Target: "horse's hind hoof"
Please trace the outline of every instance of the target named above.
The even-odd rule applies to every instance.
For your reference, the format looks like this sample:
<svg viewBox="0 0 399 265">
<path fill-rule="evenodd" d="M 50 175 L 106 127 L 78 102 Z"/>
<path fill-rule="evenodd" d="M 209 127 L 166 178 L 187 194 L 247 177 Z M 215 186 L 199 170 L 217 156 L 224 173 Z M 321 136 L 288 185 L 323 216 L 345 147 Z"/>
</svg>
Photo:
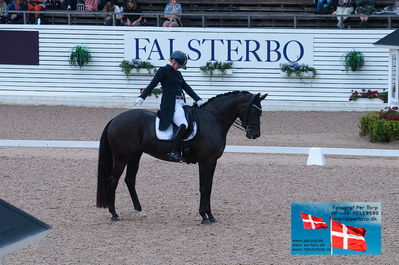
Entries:
<svg viewBox="0 0 399 265">
<path fill-rule="evenodd" d="M 208 225 L 215 223 L 217 223 L 216 219 L 214 218 L 207 218 L 209 219 L 205 219 L 201 221 L 201 224 Z"/>
<path fill-rule="evenodd" d="M 212 224 L 210 223 L 212 222 L 208 219 L 205 219 L 201 221 L 201 224 L 208 225 Z"/>
<path fill-rule="evenodd" d="M 216 219 L 212 217 L 212 218 L 207 219 L 209 220 L 211 224 L 213 223 L 217 223 L 217 220 Z"/>
<path fill-rule="evenodd" d="M 111 216 L 111 221 L 115 222 L 120 220 L 118 216 L 113 216 L 112 218 Z"/>
</svg>

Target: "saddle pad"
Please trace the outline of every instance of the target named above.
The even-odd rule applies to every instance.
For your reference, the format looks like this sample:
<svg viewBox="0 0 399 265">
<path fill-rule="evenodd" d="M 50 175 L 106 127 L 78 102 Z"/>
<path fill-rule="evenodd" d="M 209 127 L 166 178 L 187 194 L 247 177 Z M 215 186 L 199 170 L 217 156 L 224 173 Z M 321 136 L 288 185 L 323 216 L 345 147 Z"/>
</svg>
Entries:
<svg viewBox="0 0 399 265">
<path fill-rule="evenodd" d="M 159 140 L 172 140 L 173 134 L 173 125 L 171 124 L 167 129 L 163 131 L 159 130 L 159 123 L 160 121 L 158 117 L 156 117 L 155 122 L 155 127 L 156 135 Z M 186 138 L 182 141 L 188 141 L 192 139 L 193 139 L 197 132 L 197 126 L 196 122 L 193 122 L 193 129 L 191 134 Z"/>
</svg>

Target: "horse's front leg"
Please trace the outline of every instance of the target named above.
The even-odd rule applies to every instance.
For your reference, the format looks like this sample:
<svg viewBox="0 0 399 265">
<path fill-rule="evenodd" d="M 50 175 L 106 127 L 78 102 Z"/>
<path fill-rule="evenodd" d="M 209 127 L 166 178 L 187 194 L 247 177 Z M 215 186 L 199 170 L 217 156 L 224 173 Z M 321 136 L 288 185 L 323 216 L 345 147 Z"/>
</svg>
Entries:
<svg viewBox="0 0 399 265">
<path fill-rule="evenodd" d="M 216 160 L 213 161 L 199 162 L 199 168 L 200 190 L 200 203 L 199 212 L 202 218 L 202 224 L 208 224 L 215 223 L 216 221 L 211 212 L 210 200 L 214 173 L 217 162 Z"/>
</svg>

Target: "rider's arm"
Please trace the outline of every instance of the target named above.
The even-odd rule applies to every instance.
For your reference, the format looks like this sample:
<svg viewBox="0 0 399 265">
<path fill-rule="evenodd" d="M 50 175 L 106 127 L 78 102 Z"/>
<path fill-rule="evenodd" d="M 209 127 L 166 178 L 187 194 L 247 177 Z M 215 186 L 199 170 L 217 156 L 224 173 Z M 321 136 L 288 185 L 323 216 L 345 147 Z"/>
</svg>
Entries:
<svg viewBox="0 0 399 265">
<path fill-rule="evenodd" d="M 160 67 L 154 77 L 150 83 L 143 91 L 140 96 L 141 98 L 145 99 L 158 84 L 163 78 L 166 73 L 166 69 L 164 67 Z"/>
<path fill-rule="evenodd" d="M 183 83 L 182 87 L 185 92 L 192 98 L 196 101 L 202 100 L 201 99 L 194 91 L 186 82 L 183 78 Z"/>
</svg>

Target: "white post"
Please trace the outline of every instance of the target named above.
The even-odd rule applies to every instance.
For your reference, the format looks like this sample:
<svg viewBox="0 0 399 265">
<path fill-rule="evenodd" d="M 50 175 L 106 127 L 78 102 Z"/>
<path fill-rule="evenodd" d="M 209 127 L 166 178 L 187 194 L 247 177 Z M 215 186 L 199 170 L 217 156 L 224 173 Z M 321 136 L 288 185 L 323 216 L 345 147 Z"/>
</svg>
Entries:
<svg viewBox="0 0 399 265">
<path fill-rule="evenodd" d="M 332 217 L 330 217 L 330 249 L 331 255 L 333 255 L 333 251 L 332 240 Z"/>
<path fill-rule="evenodd" d="M 318 148 L 312 147 L 309 152 L 308 160 L 307 161 L 307 165 L 317 165 L 322 166 L 326 164 L 325 161 L 324 156 L 322 152 L 321 148 Z"/>
<path fill-rule="evenodd" d="M 392 60 L 393 54 L 393 50 L 391 49 L 389 50 L 388 71 L 388 106 L 391 106 L 393 94 L 392 95 L 393 91 L 392 89 L 393 83 L 392 79 L 393 77 L 393 58 Z"/>
<path fill-rule="evenodd" d="M 399 51 L 397 48 L 395 51 L 395 63 L 396 61 L 395 68 L 395 93 L 393 95 L 395 102 L 395 104 L 398 104 L 399 96 L 398 98 L 399 92 L 398 94 L 399 80 L 398 81 L 399 73 Z"/>
</svg>

